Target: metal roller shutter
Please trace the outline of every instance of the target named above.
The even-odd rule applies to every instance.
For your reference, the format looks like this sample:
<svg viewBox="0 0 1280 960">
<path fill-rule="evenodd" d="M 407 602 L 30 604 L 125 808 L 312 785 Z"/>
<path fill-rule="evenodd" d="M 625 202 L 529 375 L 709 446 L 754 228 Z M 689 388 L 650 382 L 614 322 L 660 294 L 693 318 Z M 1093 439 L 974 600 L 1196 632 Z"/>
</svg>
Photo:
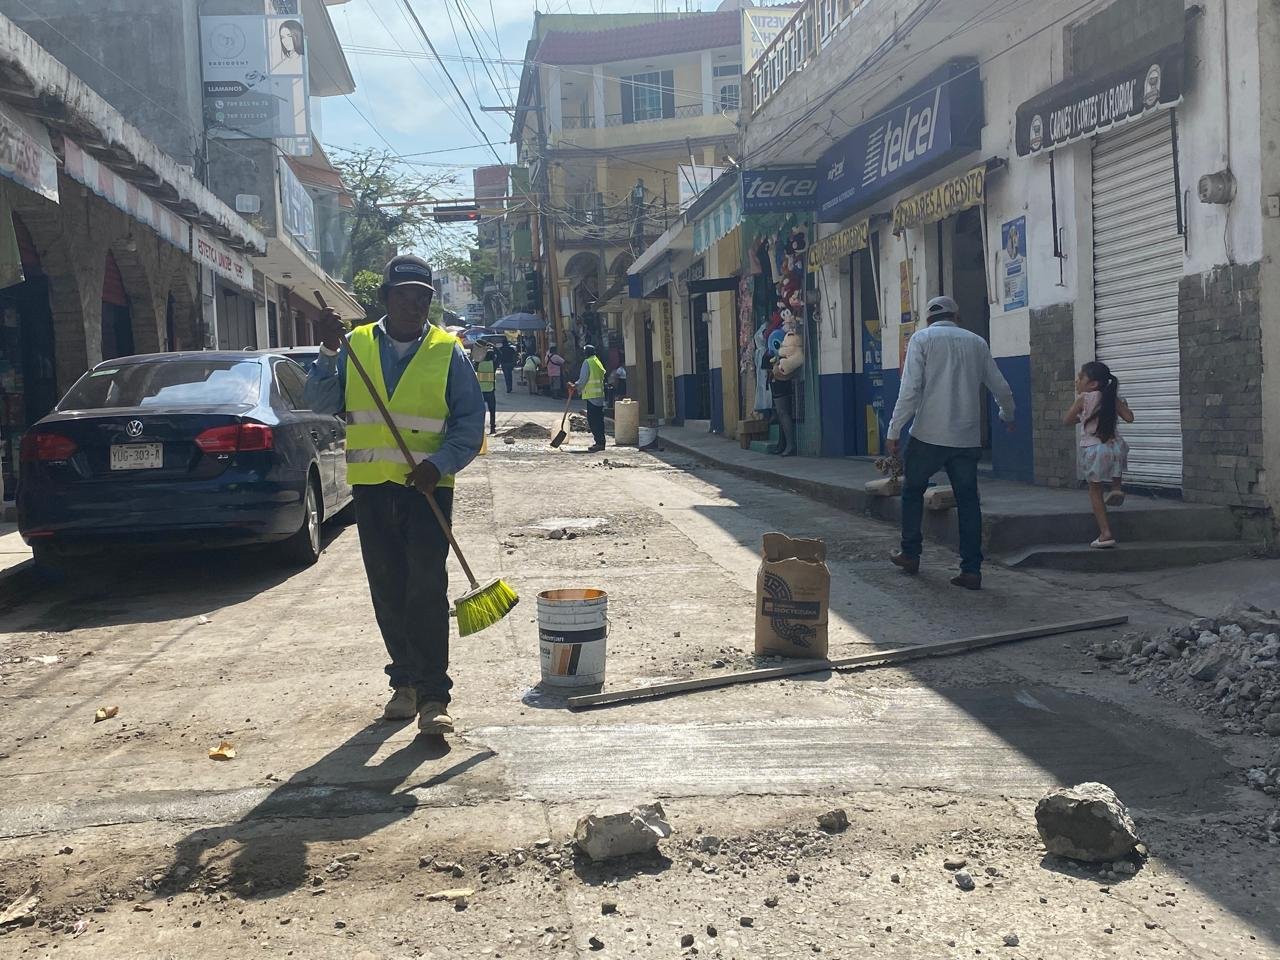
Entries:
<svg viewBox="0 0 1280 960">
<path fill-rule="evenodd" d="M 1110 367 L 1136 416 L 1137 423 L 1122 428 L 1130 447 L 1129 478 L 1139 483 L 1180 488 L 1182 480 L 1182 438 L 1180 409 L 1179 286 L 1184 270 L 1184 244 L 1179 232 L 1171 116 L 1164 113 L 1097 138 L 1093 148 L 1094 292 L 1096 357 Z"/>
</svg>

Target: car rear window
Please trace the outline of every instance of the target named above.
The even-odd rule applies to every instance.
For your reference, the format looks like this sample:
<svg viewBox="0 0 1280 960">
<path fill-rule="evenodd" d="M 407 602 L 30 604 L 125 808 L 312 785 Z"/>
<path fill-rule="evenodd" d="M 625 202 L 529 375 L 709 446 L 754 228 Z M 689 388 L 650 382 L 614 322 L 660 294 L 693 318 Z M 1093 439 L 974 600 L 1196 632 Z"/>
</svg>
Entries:
<svg viewBox="0 0 1280 960">
<path fill-rule="evenodd" d="M 59 405 L 58 410 L 74 410 L 174 406 L 241 405 L 259 403 L 261 387 L 261 366 L 255 361 L 220 360 L 184 360 L 126 364 L 101 368 L 85 375 L 75 384 Z"/>
</svg>

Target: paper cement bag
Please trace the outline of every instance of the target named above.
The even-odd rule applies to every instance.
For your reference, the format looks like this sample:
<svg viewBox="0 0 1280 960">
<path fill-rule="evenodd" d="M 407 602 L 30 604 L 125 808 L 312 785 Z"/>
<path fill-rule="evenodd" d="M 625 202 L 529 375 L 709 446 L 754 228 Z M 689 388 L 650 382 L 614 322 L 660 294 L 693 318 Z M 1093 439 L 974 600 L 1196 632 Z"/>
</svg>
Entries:
<svg viewBox="0 0 1280 960">
<path fill-rule="evenodd" d="M 825 562 L 826 554 L 825 542 L 817 540 L 796 540 L 779 533 L 768 533 L 763 538 L 763 557 L 757 580 L 755 635 L 755 655 L 821 659 L 827 657 L 830 572 Z"/>
</svg>

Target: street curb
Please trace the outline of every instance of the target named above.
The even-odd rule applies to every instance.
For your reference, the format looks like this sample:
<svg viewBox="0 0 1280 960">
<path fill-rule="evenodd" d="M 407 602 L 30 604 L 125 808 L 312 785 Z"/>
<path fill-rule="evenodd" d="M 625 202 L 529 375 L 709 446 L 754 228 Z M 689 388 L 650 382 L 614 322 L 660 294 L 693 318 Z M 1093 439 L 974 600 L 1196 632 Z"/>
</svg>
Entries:
<svg viewBox="0 0 1280 960">
<path fill-rule="evenodd" d="M 705 452 L 682 444 L 659 432 L 659 442 L 669 449 L 688 455 L 703 463 L 732 474 L 779 489 L 797 493 L 844 511 L 895 525 L 901 522 L 900 499 L 896 497 L 881 497 L 869 495 L 864 491 L 822 482 L 792 477 L 723 460 Z M 944 544 L 955 550 L 958 546 L 958 531 L 954 510 L 939 514 L 926 511 L 924 518 L 924 533 L 931 542 Z"/>
<path fill-rule="evenodd" d="M 8 608 L 16 605 L 20 600 L 25 599 L 44 585 L 45 581 L 38 573 L 34 559 L 29 559 L 0 572 L 0 608 Z"/>
</svg>

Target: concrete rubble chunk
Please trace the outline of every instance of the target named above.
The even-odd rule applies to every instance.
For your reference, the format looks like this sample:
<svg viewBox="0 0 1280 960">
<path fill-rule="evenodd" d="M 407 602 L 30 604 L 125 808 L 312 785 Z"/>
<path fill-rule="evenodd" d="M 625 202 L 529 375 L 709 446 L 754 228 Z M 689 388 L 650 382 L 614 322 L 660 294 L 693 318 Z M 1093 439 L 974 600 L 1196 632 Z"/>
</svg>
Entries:
<svg viewBox="0 0 1280 960">
<path fill-rule="evenodd" d="M 1216 679 L 1223 670 L 1234 657 L 1234 651 L 1225 645 L 1213 647 L 1195 659 L 1188 670 L 1188 675 L 1197 680 L 1210 681 Z"/>
<path fill-rule="evenodd" d="M 1038 802 L 1035 815 L 1038 831 L 1049 854 L 1086 862 L 1111 862 L 1131 854 L 1138 842 L 1136 827 L 1127 809 L 1112 790 L 1104 784 L 1089 781 L 1073 787 L 1053 789 Z"/>
<path fill-rule="evenodd" d="M 603 814 L 591 813 L 580 818 L 575 828 L 574 839 L 580 849 L 594 862 L 645 852 L 656 848 L 659 841 L 670 836 L 671 829 L 665 818 L 665 812 L 659 802 L 637 806 L 628 811 Z"/>
<path fill-rule="evenodd" d="M 849 820 L 846 812 L 841 807 L 820 815 L 817 819 L 818 825 L 826 833 L 839 833 L 847 829 L 849 825 Z"/>
</svg>

